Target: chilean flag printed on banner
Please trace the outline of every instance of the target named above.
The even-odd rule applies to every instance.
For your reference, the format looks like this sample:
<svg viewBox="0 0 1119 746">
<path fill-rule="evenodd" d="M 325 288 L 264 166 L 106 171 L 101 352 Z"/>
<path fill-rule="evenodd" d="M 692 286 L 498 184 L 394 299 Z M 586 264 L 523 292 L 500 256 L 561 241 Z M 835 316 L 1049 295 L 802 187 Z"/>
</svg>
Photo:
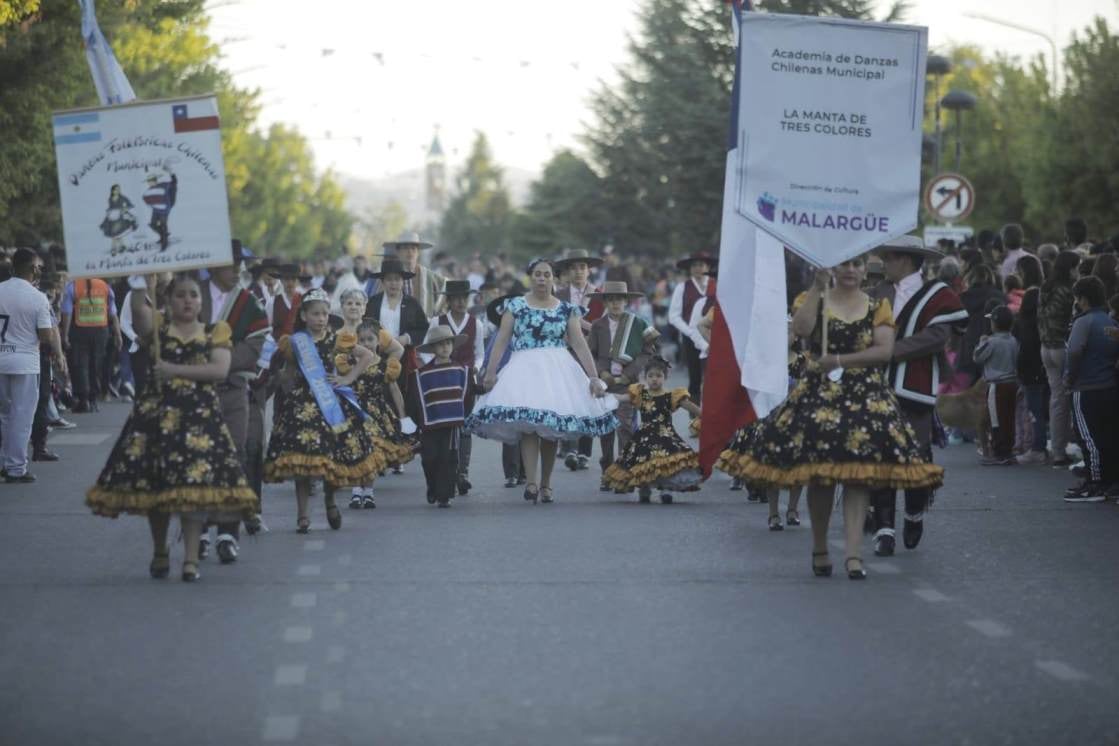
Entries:
<svg viewBox="0 0 1119 746">
<path fill-rule="evenodd" d="M 216 114 L 205 113 L 201 116 L 189 117 L 188 104 L 180 103 L 172 106 L 172 111 L 174 132 L 181 133 L 220 129 L 220 120 Z M 198 102 L 190 105 L 200 107 L 206 102 Z"/>
<path fill-rule="evenodd" d="M 737 119 L 742 88 L 741 71 L 737 55 L 732 97 L 725 177 L 716 303 L 702 401 L 702 424 L 700 434 L 700 461 L 705 477 L 709 477 L 714 464 L 738 429 L 767 414 L 787 396 L 787 306 L 783 246 L 736 212 L 736 170 L 739 159 Z M 738 39 L 739 13 L 752 9 L 748 1 L 731 0 L 736 46 Z"/>
</svg>

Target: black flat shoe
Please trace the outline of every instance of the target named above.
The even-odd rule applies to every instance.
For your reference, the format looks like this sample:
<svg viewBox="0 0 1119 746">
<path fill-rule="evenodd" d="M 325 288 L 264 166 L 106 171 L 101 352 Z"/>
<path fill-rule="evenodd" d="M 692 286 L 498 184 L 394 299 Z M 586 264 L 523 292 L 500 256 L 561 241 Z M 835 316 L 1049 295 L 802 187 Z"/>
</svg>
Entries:
<svg viewBox="0 0 1119 746">
<path fill-rule="evenodd" d="M 673 496 L 668 493 L 661 494 L 659 499 L 662 504 L 673 504 Z"/>
<path fill-rule="evenodd" d="M 528 484 L 525 489 L 523 495 L 524 500 L 529 501 L 535 504 L 539 501 L 539 490 L 535 484 Z"/>
<path fill-rule="evenodd" d="M 460 478 L 457 482 L 457 488 L 459 496 L 464 496 L 469 492 L 472 487 L 472 483 L 468 479 L 464 478 Z"/>
<path fill-rule="evenodd" d="M 149 568 L 150 576 L 154 579 L 164 579 L 168 577 L 170 568 L 169 557 L 169 550 L 165 549 L 164 553 L 154 553 Z"/>
<path fill-rule="evenodd" d="M 36 482 L 36 476 L 29 472 L 18 476 L 12 476 L 5 473 L 3 478 L 5 483 L 11 484 L 16 483 L 28 484 Z"/>
<path fill-rule="evenodd" d="M 650 488 L 646 487 L 641 487 L 638 492 L 639 496 L 639 503 L 647 503 L 651 502 L 651 496 L 652 492 Z"/>
<path fill-rule="evenodd" d="M 336 504 L 332 504 L 325 507 L 329 526 L 333 530 L 339 530 L 342 525 L 342 515 L 340 510 Z"/>
<path fill-rule="evenodd" d="M 822 552 L 812 552 L 812 570 L 814 575 L 818 577 L 830 577 L 833 571 L 833 567 L 830 563 L 822 565 L 816 563 L 816 557 L 828 557 L 828 551 Z"/>
<path fill-rule="evenodd" d="M 904 546 L 908 549 L 915 549 L 919 544 L 923 534 L 923 521 L 912 521 L 905 518 L 903 526 L 903 540 Z"/>
<path fill-rule="evenodd" d="M 46 449 L 38 449 L 34 451 L 32 458 L 33 461 L 56 462 L 60 460 L 60 456 L 57 454 Z"/>
<path fill-rule="evenodd" d="M 855 557 L 848 557 L 845 561 L 845 567 L 849 579 L 854 580 L 864 580 L 867 578 L 867 574 L 865 570 L 862 566 L 862 562 L 861 558 Z M 850 563 L 853 561 L 858 562 L 859 565 L 858 569 L 852 570 Z"/>
</svg>

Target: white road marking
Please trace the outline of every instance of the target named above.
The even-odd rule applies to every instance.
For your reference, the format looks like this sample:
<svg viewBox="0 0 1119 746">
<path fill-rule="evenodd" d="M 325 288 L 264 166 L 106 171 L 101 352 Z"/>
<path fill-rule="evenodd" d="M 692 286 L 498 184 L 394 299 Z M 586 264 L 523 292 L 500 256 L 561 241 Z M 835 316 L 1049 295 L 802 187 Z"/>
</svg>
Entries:
<svg viewBox="0 0 1119 746">
<path fill-rule="evenodd" d="M 292 594 L 291 599 L 291 605 L 296 608 L 313 608 L 317 603 L 317 595 L 312 592 L 302 592 Z"/>
<path fill-rule="evenodd" d="M 327 650 L 327 663 L 337 663 L 344 660 L 346 651 L 344 647 L 336 645 L 330 645 Z"/>
<path fill-rule="evenodd" d="M 307 666 L 300 664 L 283 664 L 276 667 L 274 678 L 274 685 L 279 686 L 301 686 L 306 682 Z"/>
<path fill-rule="evenodd" d="M 285 629 L 283 636 L 284 641 L 288 643 L 305 643 L 310 641 L 313 636 L 313 631 L 311 627 L 307 626 L 292 626 Z"/>
<path fill-rule="evenodd" d="M 1060 661 L 1053 660 L 1043 661 L 1039 660 L 1034 663 L 1039 669 L 1060 680 L 1069 682 L 1078 681 L 1083 681 L 1089 679 L 1088 675 Z"/>
<path fill-rule="evenodd" d="M 342 700 L 341 693 L 337 691 L 327 691 L 323 693 L 320 705 L 321 712 L 335 712 L 341 710 L 342 706 Z"/>
<path fill-rule="evenodd" d="M 913 589 L 913 593 L 926 602 L 935 603 L 949 601 L 948 597 L 935 589 L 927 588 Z"/>
<path fill-rule="evenodd" d="M 300 726 L 300 716 L 267 716 L 264 721 L 264 726 L 262 734 L 262 740 L 272 742 L 293 741 L 299 736 Z"/>
<path fill-rule="evenodd" d="M 306 564 L 298 567 L 297 571 L 297 575 L 302 577 L 317 576 L 321 574 L 322 566 L 317 564 Z"/>
<path fill-rule="evenodd" d="M 51 435 L 49 441 L 51 445 L 59 446 L 98 445 L 115 436 L 111 433 L 90 433 L 60 433 Z"/>
<path fill-rule="evenodd" d="M 340 581 L 335 583 L 333 587 L 336 592 L 343 593 L 348 593 L 351 589 L 351 584 L 347 581 Z"/>
<path fill-rule="evenodd" d="M 1003 625 L 993 620 L 988 619 L 968 620 L 966 624 L 987 637 L 995 638 L 1004 637 L 1011 635 L 1011 631 Z"/>
<path fill-rule="evenodd" d="M 308 540 L 303 543 L 304 551 L 320 551 L 324 549 L 325 545 L 325 540 L 318 539 L 314 540 Z"/>
</svg>

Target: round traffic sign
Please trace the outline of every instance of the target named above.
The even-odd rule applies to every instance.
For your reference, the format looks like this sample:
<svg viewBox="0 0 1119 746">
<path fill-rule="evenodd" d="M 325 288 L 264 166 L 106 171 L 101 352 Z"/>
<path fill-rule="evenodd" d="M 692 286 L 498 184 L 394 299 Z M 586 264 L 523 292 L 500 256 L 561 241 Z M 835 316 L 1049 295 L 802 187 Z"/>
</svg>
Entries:
<svg viewBox="0 0 1119 746">
<path fill-rule="evenodd" d="M 937 220 L 949 223 L 966 219 L 973 210 L 975 202 L 975 190 L 971 183 L 962 175 L 951 173 L 945 173 L 932 178 L 925 187 L 924 202 L 926 208 Z"/>
</svg>

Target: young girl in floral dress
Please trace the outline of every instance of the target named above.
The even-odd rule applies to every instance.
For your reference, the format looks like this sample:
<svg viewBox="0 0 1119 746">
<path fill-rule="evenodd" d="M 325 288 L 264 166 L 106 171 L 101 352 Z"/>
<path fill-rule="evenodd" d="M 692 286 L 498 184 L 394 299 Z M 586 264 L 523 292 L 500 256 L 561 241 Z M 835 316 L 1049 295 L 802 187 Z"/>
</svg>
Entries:
<svg viewBox="0 0 1119 746">
<path fill-rule="evenodd" d="M 400 360 L 405 349 L 375 321 L 366 319 L 357 327 L 359 344 L 375 353 L 375 359 L 362 375 L 354 382 L 353 388 L 363 409 L 368 416 L 364 422 L 373 446 L 384 458 L 378 473 L 386 468 L 400 466 L 413 459 L 415 443 L 402 432 L 400 422 L 403 412 L 402 396 L 397 385 L 402 369 Z M 352 490 L 350 507 L 371 509 L 376 507 L 372 486 L 375 475 Z"/>
<path fill-rule="evenodd" d="M 644 367 L 645 384 L 637 383 L 630 386 L 627 393 L 613 395 L 620 401 L 629 401 L 640 414 L 640 425 L 618 460 L 607 469 L 603 478 L 607 485 L 615 490 L 628 491 L 635 487 L 639 489 L 639 502 L 649 503 L 653 487 L 661 490 L 660 501 L 665 504 L 673 503 L 672 491 L 697 491 L 702 478 L 696 452 L 689 447 L 677 433 L 672 422 L 672 414 L 680 408 L 698 417 L 701 409 L 690 400 L 688 389 L 681 387 L 670 391 L 664 388 L 669 366 L 667 362 L 655 356 Z"/>
<path fill-rule="evenodd" d="M 171 513 L 179 513 L 186 552 L 181 572 L 183 581 L 199 580 L 198 563 L 199 538 L 204 520 L 240 516 L 255 505 L 255 494 L 248 484 L 231 435 L 223 421 L 215 384 L 226 379 L 231 360 L 231 329 L 223 322 L 205 326 L 198 321 L 202 298 L 197 280 L 185 275 L 177 276 L 168 287 L 169 318 L 165 319 L 152 307 L 157 278 L 154 274 L 147 277 L 147 292 L 134 292 L 131 299 L 132 323 L 138 340 L 147 351 L 148 371 L 132 411 L 94 487 L 87 492 L 86 503 L 95 514 L 116 518 L 121 513 L 147 515 L 154 546 L 149 571 L 153 578 L 167 578 L 170 566 L 167 539 Z"/>
<path fill-rule="evenodd" d="M 309 505 L 312 479 L 321 478 L 324 483 L 324 498 L 329 526 L 333 529 L 341 528 L 342 517 L 334 496 L 336 487 L 361 483 L 378 472 L 385 457 L 373 445 L 354 394 L 350 386 L 373 362 L 375 353 L 358 344 L 354 334 L 332 332 L 329 327 L 329 296 L 319 288 L 303 296 L 296 333 L 280 338 L 271 367 L 278 384 L 273 430 L 265 463 L 265 482 L 294 480 L 298 507 L 297 532 L 306 534 L 310 528 Z M 351 364 L 347 373 L 337 369 L 336 361 L 340 358 Z"/>
</svg>

